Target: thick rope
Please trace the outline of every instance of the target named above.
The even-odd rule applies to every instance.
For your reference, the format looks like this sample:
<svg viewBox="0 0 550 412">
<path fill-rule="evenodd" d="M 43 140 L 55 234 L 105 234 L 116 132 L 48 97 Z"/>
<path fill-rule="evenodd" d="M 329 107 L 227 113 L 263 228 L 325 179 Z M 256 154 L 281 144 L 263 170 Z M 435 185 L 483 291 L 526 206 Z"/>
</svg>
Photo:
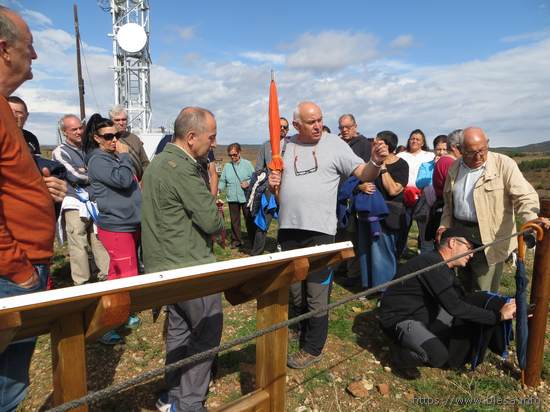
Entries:
<svg viewBox="0 0 550 412">
<path fill-rule="evenodd" d="M 172 372 L 185 366 L 197 363 L 213 357 L 220 352 L 224 351 L 285 327 L 291 326 L 309 318 L 324 314 L 333 309 L 357 299 L 378 293 L 394 285 L 405 281 L 473 253 L 481 251 L 490 246 L 520 235 L 533 232 L 533 229 L 526 229 L 471 250 L 455 256 L 443 261 L 410 273 L 377 286 L 347 297 L 316 310 L 292 318 L 286 321 L 275 324 L 263 329 L 258 330 L 246 336 L 232 340 L 206 351 L 198 353 L 163 367 L 157 368 L 97 391 L 91 393 L 48 410 L 47 412 L 64 412 L 85 404 L 94 403 L 111 397 L 120 392 L 133 386 L 150 380 L 163 374 Z"/>
</svg>

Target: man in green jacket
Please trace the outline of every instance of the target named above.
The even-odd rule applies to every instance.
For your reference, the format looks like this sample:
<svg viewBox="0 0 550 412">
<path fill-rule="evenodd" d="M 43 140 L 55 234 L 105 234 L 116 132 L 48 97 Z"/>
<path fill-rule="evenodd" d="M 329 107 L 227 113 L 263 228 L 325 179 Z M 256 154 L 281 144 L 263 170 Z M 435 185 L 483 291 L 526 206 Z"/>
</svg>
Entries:
<svg viewBox="0 0 550 412">
<path fill-rule="evenodd" d="M 216 122 L 213 114 L 208 110 L 196 107 L 187 107 L 182 110 L 175 121 L 173 143 L 168 144 L 162 153 L 155 157 L 144 174 L 142 204 L 142 240 L 145 269 L 149 273 L 214 262 L 215 258 L 211 248 L 211 235 L 222 231 L 223 223 L 213 198 L 200 174 L 197 159 L 204 156 L 215 145 L 216 133 Z M 220 293 L 209 296 L 176 303 L 168 306 L 168 327 L 166 341 L 166 364 L 174 363 L 183 358 L 218 346 L 221 338 L 223 319 Z M 162 411 L 174 410 L 183 411 L 203 411 L 210 377 L 212 358 L 165 376 L 169 391 L 157 400 L 157 408 Z"/>
</svg>

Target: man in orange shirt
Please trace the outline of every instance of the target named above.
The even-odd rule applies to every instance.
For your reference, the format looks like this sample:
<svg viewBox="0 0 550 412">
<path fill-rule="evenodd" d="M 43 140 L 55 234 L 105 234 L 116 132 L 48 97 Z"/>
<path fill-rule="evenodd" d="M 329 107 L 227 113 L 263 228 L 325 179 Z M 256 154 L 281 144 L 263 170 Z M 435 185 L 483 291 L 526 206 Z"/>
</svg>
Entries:
<svg viewBox="0 0 550 412">
<path fill-rule="evenodd" d="M 27 25 L 20 16 L 8 8 L 0 6 L 0 172 L 2 176 L 0 183 L 0 298 L 24 294 L 44 290 L 47 282 L 49 261 L 53 253 L 53 241 L 55 229 L 55 218 L 53 196 L 56 201 L 63 197 L 62 189 L 51 178 L 42 176 L 34 161 L 20 129 L 17 125 L 7 99 L 23 82 L 32 78 L 31 61 L 37 58 L 33 45 L 32 35 Z M 36 340 L 32 338 L 11 343 L 0 355 L 0 410 L 14 410 L 24 397 L 28 386 L 28 371 Z"/>
</svg>

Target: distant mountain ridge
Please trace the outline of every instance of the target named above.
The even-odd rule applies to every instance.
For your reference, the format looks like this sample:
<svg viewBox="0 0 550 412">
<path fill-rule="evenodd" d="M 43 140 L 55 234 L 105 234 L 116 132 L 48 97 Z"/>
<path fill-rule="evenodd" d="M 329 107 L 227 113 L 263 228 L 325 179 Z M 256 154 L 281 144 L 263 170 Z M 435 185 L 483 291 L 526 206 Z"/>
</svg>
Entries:
<svg viewBox="0 0 550 412">
<path fill-rule="evenodd" d="M 531 152 L 529 153 L 538 152 L 550 152 L 550 141 L 543 141 L 545 142 L 531 144 L 515 147 L 504 147 L 490 148 L 493 150 L 499 152 L 509 152 L 522 153 Z"/>
</svg>

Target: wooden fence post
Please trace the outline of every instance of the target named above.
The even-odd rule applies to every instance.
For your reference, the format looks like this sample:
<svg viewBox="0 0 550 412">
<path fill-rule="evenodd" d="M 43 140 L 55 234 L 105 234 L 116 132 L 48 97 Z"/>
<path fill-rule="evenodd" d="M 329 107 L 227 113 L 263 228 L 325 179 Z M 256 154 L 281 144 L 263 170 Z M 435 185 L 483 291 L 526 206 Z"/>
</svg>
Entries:
<svg viewBox="0 0 550 412">
<path fill-rule="evenodd" d="M 530 302 L 535 305 L 533 316 L 529 320 L 529 331 L 527 351 L 527 361 L 525 373 L 525 382 L 527 386 L 534 387 L 540 384 L 544 351 L 544 344 L 550 299 L 550 231 L 545 231 L 545 235 L 542 241 L 537 244 L 533 269 L 531 295 Z M 541 216 L 550 217 L 550 199 L 541 199 Z"/>
<path fill-rule="evenodd" d="M 286 388 L 286 370 L 288 339 L 288 328 L 283 328 L 257 338 L 256 346 L 256 387 L 266 390 L 269 394 L 270 412 L 284 412 L 285 408 Z M 287 320 L 288 316 L 288 305 L 289 287 L 285 286 L 258 297 L 257 306 L 257 330 Z"/>
<path fill-rule="evenodd" d="M 53 374 L 53 402 L 56 406 L 81 397 L 87 395 L 86 364 L 86 358 L 84 336 L 84 314 L 80 312 L 76 312 L 59 319 L 52 325 L 51 332 L 51 342 Z M 84 412 L 88 411 L 87 404 L 74 409 L 74 411 L 80 412 Z"/>
</svg>

